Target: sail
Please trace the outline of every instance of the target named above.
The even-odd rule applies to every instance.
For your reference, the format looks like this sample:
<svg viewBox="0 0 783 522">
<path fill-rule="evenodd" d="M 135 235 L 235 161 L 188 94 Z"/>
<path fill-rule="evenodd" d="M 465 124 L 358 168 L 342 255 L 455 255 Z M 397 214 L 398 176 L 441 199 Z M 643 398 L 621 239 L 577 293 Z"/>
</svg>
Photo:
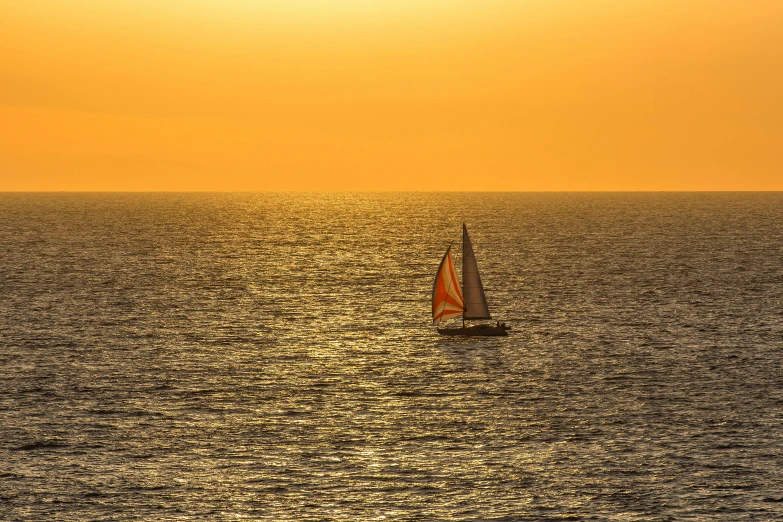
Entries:
<svg viewBox="0 0 783 522">
<path fill-rule="evenodd" d="M 463 251 L 462 255 L 463 267 L 462 273 L 465 311 L 463 319 L 491 319 L 486 300 L 482 283 L 472 245 L 465 225 L 463 223 Z"/>
<path fill-rule="evenodd" d="M 455 268 L 450 253 L 450 246 L 444 255 L 437 272 L 432 293 L 432 305 L 433 323 L 439 323 L 459 315 L 463 313 L 463 298 L 456 275 Z"/>
</svg>

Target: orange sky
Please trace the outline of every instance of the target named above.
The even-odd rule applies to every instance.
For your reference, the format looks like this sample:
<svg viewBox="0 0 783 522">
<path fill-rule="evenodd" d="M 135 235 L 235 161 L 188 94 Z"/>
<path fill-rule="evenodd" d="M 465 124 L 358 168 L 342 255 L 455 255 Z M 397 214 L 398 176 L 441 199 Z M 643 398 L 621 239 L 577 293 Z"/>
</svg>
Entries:
<svg viewBox="0 0 783 522">
<path fill-rule="evenodd" d="M 783 2 L 776 0 L 45 0 L 0 0 L 0 190 L 783 190 Z"/>
</svg>

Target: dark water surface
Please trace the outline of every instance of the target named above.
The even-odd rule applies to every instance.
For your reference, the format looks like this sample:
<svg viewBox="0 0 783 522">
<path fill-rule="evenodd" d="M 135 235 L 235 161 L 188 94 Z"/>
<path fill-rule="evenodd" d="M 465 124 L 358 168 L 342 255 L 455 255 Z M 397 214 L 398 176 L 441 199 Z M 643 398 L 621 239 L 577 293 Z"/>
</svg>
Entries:
<svg viewBox="0 0 783 522">
<path fill-rule="evenodd" d="M 359 195 L 205 194 L 0 194 L 0 520 L 783 520 L 783 194 L 403 194 Z M 435 269 L 449 242 L 459 243 L 463 218 L 468 223 L 493 314 L 514 326 L 509 338 L 441 339 L 431 325 L 429 297 Z"/>
</svg>

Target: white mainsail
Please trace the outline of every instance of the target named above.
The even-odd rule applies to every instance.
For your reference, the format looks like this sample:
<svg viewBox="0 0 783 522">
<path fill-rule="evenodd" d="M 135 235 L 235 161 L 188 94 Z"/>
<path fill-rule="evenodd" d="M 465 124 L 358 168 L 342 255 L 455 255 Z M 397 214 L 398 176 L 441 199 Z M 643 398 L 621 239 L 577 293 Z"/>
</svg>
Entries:
<svg viewBox="0 0 783 522">
<path fill-rule="evenodd" d="M 445 253 L 437 272 L 432 293 L 432 311 L 434 323 L 439 323 L 462 314 L 464 309 L 463 299 L 449 247 Z"/>
<path fill-rule="evenodd" d="M 465 224 L 463 222 L 463 236 L 462 269 L 464 304 L 464 319 L 492 319 L 488 307 L 474 252 Z"/>
</svg>

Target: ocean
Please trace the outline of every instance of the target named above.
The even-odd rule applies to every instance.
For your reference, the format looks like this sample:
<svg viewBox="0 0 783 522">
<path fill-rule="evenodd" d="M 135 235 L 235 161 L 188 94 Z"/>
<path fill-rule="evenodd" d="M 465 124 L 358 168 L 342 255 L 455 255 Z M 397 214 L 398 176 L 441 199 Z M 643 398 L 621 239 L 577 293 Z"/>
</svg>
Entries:
<svg viewBox="0 0 783 522">
<path fill-rule="evenodd" d="M 783 519 L 783 193 L 615 193 L 183 194 L 0 193 L 0 520 L 391 520 L 473 520 L 730 521 Z M 431 319 L 430 297 L 435 270 L 450 243 L 458 259 L 462 222 L 469 228 L 493 319 L 513 326 L 509 337 L 453 338 L 438 336 Z"/>
</svg>

